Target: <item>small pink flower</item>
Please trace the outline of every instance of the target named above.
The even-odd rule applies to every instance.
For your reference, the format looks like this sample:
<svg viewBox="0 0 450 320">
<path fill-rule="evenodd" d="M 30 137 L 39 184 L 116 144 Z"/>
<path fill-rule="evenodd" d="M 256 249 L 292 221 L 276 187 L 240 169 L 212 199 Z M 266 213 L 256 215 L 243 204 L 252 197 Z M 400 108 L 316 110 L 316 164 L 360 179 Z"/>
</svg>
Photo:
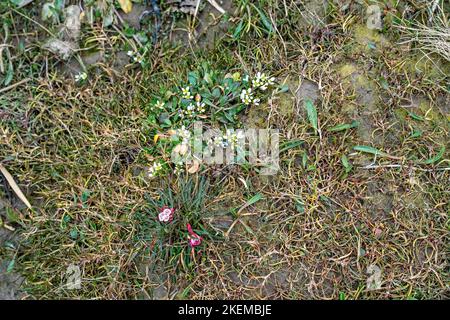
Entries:
<svg viewBox="0 0 450 320">
<path fill-rule="evenodd" d="M 195 233 L 192 229 L 191 225 L 188 222 L 187 227 L 189 235 L 188 237 L 189 239 L 189 245 L 192 247 L 198 246 L 200 245 L 202 241 L 202 237 L 201 237 Z"/>
<path fill-rule="evenodd" d="M 168 208 L 167 206 L 163 206 L 165 207 L 162 207 L 158 215 L 158 218 L 160 222 L 164 222 L 166 223 L 172 221 L 174 212 L 176 210 L 173 208 Z"/>
</svg>

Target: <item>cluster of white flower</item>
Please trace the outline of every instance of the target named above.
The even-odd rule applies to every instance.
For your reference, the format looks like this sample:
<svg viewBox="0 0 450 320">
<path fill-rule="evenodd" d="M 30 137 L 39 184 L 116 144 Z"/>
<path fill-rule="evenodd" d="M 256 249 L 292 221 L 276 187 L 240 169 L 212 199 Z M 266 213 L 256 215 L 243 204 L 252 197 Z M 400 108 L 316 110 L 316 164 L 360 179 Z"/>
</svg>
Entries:
<svg viewBox="0 0 450 320">
<path fill-rule="evenodd" d="M 186 126 L 182 126 L 181 128 L 176 130 L 176 134 L 182 139 L 182 144 L 186 144 L 185 145 L 189 144 L 189 143 L 191 136 L 191 132 L 184 127 Z"/>
<path fill-rule="evenodd" d="M 85 81 L 87 78 L 88 77 L 86 73 L 84 72 L 81 73 L 81 71 L 79 74 L 75 75 L 75 81 L 78 82 Z"/>
<path fill-rule="evenodd" d="M 191 103 L 187 106 L 186 110 L 180 109 L 179 112 L 181 118 L 187 117 L 192 118 L 199 114 L 203 114 L 204 113 L 206 109 L 205 107 L 205 103 L 197 101 L 195 104 Z"/>
<path fill-rule="evenodd" d="M 158 172 L 162 170 L 162 164 L 160 163 L 156 163 L 156 162 L 149 168 L 148 172 L 148 176 L 151 178 L 157 175 Z"/>
<path fill-rule="evenodd" d="M 190 91 L 190 87 L 186 87 L 181 89 L 182 93 L 182 98 L 185 99 L 190 100 L 194 98 Z"/>
<path fill-rule="evenodd" d="M 227 130 L 226 134 L 219 136 L 214 137 L 214 139 L 209 141 L 208 144 L 211 150 L 213 146 L 219 147 L 226 148 L 230 146 L 233 149 L 237 146 L 238 142 L 244 138 L 245 138 L 244 132 L 240 130 L 237 133 Z"/>
<path fill-rule="evenodd" d="M 132 58 L 133 61 L 138 63 L 142 65 L 143 63 L 144 65 L 144 60 L 139 54 L 134 52 L 130 50 L 130 51 L 127 52 L 127 55 L 131 58 Z"/>
<path fill-rule="evenodd" d="M 240 95 L 240 97 L 242 101 L 245 105 L 253 104 L 255 105 L 259 105 L 260 101 L 260 99 L 259 98 L 255 98 L 251 88 L 247 89 L 243 89 Z"/>
<path fill-rule="evenodd" d="M 183 163 L 181 162 L 177 163 L 175 165 L 174 171 L 173 171 L 175 175 L 179 175 L 184 172 L 185 172 L 185 167 Z"/>
<path fill-rule="evenodd" d="M 241 130 L 240 130 L 236 133 L 232 133 L 228 134 L 229 139 L 233 148 L 238 144 L 238 142 L 244 139 L 245 139 L 245 135 L 243 131 Z"/>
<path fill-rule="evenodd" d="M 224 136 L 216 136 L 213 141 L 214 145 L 217 147 L 227 148 L 229 144 L 229 143 L 227 135 L 222 135 Z"/>
<path fill-rule="evenodd" d="M 260 99 L 255 97 L 257 90 L 265 91 L 267 88 L 275 83 L 275 77 L 270 77 L 263 73 L 258 72 L 255 77 L 252 81 L 252 88 L 247 89 L 243 89 L 240 95 L 241 100 L 246 106 L 251 104 L 256 105 L 260 105 Z M 242 81 L 249 82 L 249 78 L 247 74 Z"/>
<path fill-rule="evenodd" d="M 267 90 L 267 88 L 275 83 L 275 79 L 274 77 L 270 77 L 263 73 L 259 72 L 256 74 L 256 78 L 252 80 L 252 85 L 254 89 L 259 89 L 263 91 Z"/>
</svg>

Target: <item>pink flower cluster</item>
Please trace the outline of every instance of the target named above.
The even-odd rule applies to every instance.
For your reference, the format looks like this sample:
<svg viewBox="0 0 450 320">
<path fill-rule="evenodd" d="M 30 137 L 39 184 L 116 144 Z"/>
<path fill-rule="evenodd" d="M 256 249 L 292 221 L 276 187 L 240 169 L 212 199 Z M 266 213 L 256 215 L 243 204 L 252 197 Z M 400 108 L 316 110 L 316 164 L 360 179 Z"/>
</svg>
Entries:
<svg viewBox="0 0 450 320">
<path fill-rule="evenodd" d="M 162 207 L 158 215 L 158 218 L 160 222 L 164 222 L 165 223 L 169 222 L 173 220 L 173 216 L 175 209 L 173 208 L 169 208 L 165 206 L 163 207 Z"/>
<path fill-rule="evenodd" d="M 172 222 L 175 210 L 176 209 L 165 206 L 160 209 L 158 216 L 159 221 L 165 223 L 167 223 Z M 200 245 L 202 242 L 202 237 L 195 233 L 192 228 L 190 224 L 188 223 L 187 225 L 189 244 L 191 247 L 195 247 Z"/>
<path fill-rule="evenodd" d="M 189 243 L 191 247 L 199 246 L 200 245 L 202 241 L 202 237 L 201 237 L 194 232 L 190 224 L 188 222 L 187 227 L 189 235 Z"/>
</svg>

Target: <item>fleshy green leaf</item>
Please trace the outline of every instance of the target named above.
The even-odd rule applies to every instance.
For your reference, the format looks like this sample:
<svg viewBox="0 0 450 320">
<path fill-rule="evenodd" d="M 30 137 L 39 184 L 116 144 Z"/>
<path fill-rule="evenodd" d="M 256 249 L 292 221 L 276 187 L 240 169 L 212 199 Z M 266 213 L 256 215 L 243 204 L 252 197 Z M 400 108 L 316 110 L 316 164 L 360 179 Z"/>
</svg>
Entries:
<svg viewBox="0 0 450 320">
<path fill-rule="evenodd" d="M 273 26 L 271 22 L 267 17 L 264 12 L 260 9 L 258 7 L 254 6 L 255 8 L 258 12 L 260 16 L 261 20 L 262 23 L 268 32 L 271 33 L 273 32 Z"/>
<path fill-rule="evenodd" d="M 341 160 L 342 163 L 345 169 L 345 172 L 348 173 L 351 171 L 353 166 L 350 163 L 346 155 L 342 155 Z"/>
<path fill-rule="evenodd" d="M 13 269 L 15 264 L 15 259 L 14 259 L 10 261 L 7 267 L 6 272 L 8 273 L 12 272 Z"/>
<path fill-rule="evenodd" d="M 318 130 L 318 118 L 317 111 L 314 105 L 311 100 L 305 100 L 305 107 L 307 111 L 308 118 L 311 125 L 315 130 L 316 134 Z"/>
<path fill-rule="evenodd" d="M 343 124 L 337 125 L 333 127 L 326 129 L 330 132 L 336 132 L 346 130 L 357 127 L 359 126 L 359 122 L 355 121 L 353 121 L 349 124 Z"/>
<path fill-rule="evenodd" d="M 359 146 L 361 145 L 353 147 L 354 150 L 358 151 L 375 155 L 383 157 L 392 157 L 388 154 L 375 148 L 368 146 Z"/>
<path fill-rule="evenodd" d="M 440 160 L 444 154 L 445 150 L 446 150 L 445 146 L 442 146 L 439 152 L 434 156 L 422 162 L 424 164 L 432 164 Z"/>
<path fill-rule="evenodd" d="M 279 152 L 280 154 L 288 150 L 299 146 L 305 142 L 302 140 L 291 140 L 293 141 L 288 141 L 284 143 L 280 146 L 280 150 Z"/>
</svg>

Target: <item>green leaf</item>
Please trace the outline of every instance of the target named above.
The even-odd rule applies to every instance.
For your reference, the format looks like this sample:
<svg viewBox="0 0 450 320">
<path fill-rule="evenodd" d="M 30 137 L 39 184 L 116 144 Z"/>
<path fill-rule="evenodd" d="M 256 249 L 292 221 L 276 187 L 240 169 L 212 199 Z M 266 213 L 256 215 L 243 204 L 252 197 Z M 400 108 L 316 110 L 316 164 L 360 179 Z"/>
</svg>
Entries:
<svg viewBox="0 0 450 320">
<path fill-rule="evenodd" d="M 196 86 L 198 81 L 198 76 L 196 72 L 189 72 L 188 75 L 188 80 L 191 86 Z"/>
<path fill-rule="evenodd" d="M 166 128 L 168 128 L 172 127 L 172 123 L 170 119 L 168 118 L 167 118 L 161 123 L 161 127 Z"/>
<path fill-rule="evenodd" d="M 327 129 L 327 131 L 332 132 L 336 132 L 346 130 L 357 127 L 359 126 L 359 122 L 355 121 L 353 121 L 349 124 L 343 124 L 337 125 L 333 127 Z"/>
<path fill-rule="evenodd" d="M 282 93 L 290 91 L 289 90 L 289 86 L 286 84 L 285 84 L 281 86 L 280 85 L 278 93 Z"/>
<path fill-rule="evenodd" d="M 341 160 L 342 163 L 345 169 L 345 172 L 348 173 L 351 171 L 353 166 L 350 163 L 346 155 L 342 155 Z"/>
<path fill-rule="evenodd" d="M 409 116 L 413 119 L 419 121 L 424 121 L 425 119 L 423 117 L 412 112 L 408 112 Z"/>
<path fill-rule="evenodd" d="M 87 203 L 89 199 L 90 195 L 90 191 L 88 190 L 84 190 L 81 196 L 81 200 L 83 208 L 85 208 L 87 205 Z"/>
<path fill-rule="evenodd" d="M 242 19 L 235 29 L 234 33 L 233 34 L 233 38 L 234 40 L 238 40 L 240 37 L 241 32 L 243 28 L 243 21 Z"/>
<path fill-rule="evenodd" d="M 144 44 L 148 42 L 149 40 L 149 39 L 145 32 L 139 32 L 135 34 L 137 35 L 136 36 L 139 41 Z"/>
<path fill-rule="evenodd" d="M 381 77 L 380 80 L 381 87 L 386 90 L 389 89 L 389 85 L 387 81 L 384 77 Z"/>
<path fill-rule="evenodd" d="M 6 76 L 4 80 L 4 85 L 6 86 L 10 84 L 13 79 L 14 72 L 12 64 L 9 64 L 8 70 Z"/>
<path fill-rule="evenodd" d="M 24 6 L 32 2 L 34 0 L 11 0 L 11 3 L 19 7 L 19 8 Z"/>
<path fill-rule="evenodd" d="M 50 2 L 43 4 L 41 11 L 41 17 L 43 21 L 45 21 L 51 18 L 54 14 L 54 9 L 55 9 L 52 3 Z"/>
<path fill-rule="evenodd" d="M 223 115 L 224 115 L 226 120 L 231 123 L 234 123 L 233 113 L 231 112 L 224 112 Z"/>
<path fill-rule="evenodd" d="M 7 267 L 6 272 L 8 273 L 12 272 L 13 269 L 15 265 L 15 259 L 14 259 L 10 261 Z"/>
<path fill-rule="evenodd" d="M 215 98 L 219 98 L 221 94 L 221 92 L 219 88 L 214 88 L 212 92 L 212 96 Z"/>
<path fill-rule="evenodd" d="M 111 6 L 105 13 L 104 11 L 103 18 L 103 26 L 104 28 L 108 27 L 112 25 L 114 21 L 114 16 L 113 7 Z"/>
<path fill-rule="evenodd" d="M 288 150 L 299 146 L 305 142 L 302 140 L 290 140 L 292 141 L 288 141 L 282 144 L 281 144 L 279 153 L 281 154 L 282 153 Z"/>
<path fill-rule="evenodd" d="M 254 6 L 255 8 L 258 12 L 260 16 L 262 24 L 263 24 L 266 29 L 269 33 L 272 33 L 274 29 L 272 24 L 270 20 L 267 17 L 262 10 L 255 6 Z"/>
<path fill-rule="evenodd" d="M 65 0 L 54 0 L 54 5 L 55 9 L 56 9 L 60 11 L 64 10 Z"/>
<path fill-rule="evenodd" d="M 426 160 L 420 163 L 427 164 L 432 164 L 440 160 L 444 154 L 446 149 L 445 146 L 442 146 L 439 152 L 434 156 L 433 157 Z"/>
<path fill-rule="evenodd" d="M 77 230 L 74 228 L 70 230 L 70 234 L 69 232 L 71 238 L 75 240 L 76 239 L 78 238 L 78 230 Z"/>
<path fill-rule="evenodd" d="M 164 112 L 159 115 L 158 120 L 162 127 L 169 127 L 173 124 L 172 123 L 169 116 L 170 116 L 169 113 L 165 112 Z"/>
<path fill-rule="evenodd" d="M 299 200 L 296 200 L 295 203 L 296 209 L 298 213 L 304 213 L 305 211 L 305 207 L 303 202 Z"/>
<path fill-rule="evenodd" d="M 316 134 L 318 130 L 318 120 L 317 111 L 311 100 L 307 99 L 309 100 L 305 100 L 305 107 L 307 111 L 308 118 L 311 125 L 315 130 Z"/>
<path fill-rule="evenodd" d="M 358 145 L 360 146 L 354 146 L 353 148 L 354 150 L 362 152 L 384 157 L 390 157 L 388 154 L 377 149 L 369 146 L 362 146 Z"/>
<path fill-rule="evenodd" d="M 302 159 L 302 164 L 303 168 L 305 168 L 306 170 L 308 160 L 308 156 L 307 156 L 306 152 L 303 152 Z"/>
<path fill-rule="evenodd" d="M 6 216 L 8 220 L 12 222 L 16 222 L 20 221 L 20 218 L 18 214 L 12 208 L 8 207 L 6 207 Z"/>
<path fill-rule="evenodd" d="M 131 37 L 136 34 L 136 30 L 132 27 L 126 27 L 123 32 L 126 37 Z"/>
<path fill-rule="evenodd" d="M 418 129 L 414 129 L 414 130 L 411 134 L 411 138 L 418 138 L 422 136 L 422 131 Z"/>
<path fill-rule="evenodd" d="M 265 197 L 260 193 L 258 193 L 256 194 L 250 199 L 249 199 L 245 205 L 245 207 L 249 206 L 259 201 Z"/>
<path fill-rule="evenodd" d="M 211 76 L 208 72 L 205 72 L 203 79 L 206 83 L 211 85 L 213 82 Z"/>
</svg>

